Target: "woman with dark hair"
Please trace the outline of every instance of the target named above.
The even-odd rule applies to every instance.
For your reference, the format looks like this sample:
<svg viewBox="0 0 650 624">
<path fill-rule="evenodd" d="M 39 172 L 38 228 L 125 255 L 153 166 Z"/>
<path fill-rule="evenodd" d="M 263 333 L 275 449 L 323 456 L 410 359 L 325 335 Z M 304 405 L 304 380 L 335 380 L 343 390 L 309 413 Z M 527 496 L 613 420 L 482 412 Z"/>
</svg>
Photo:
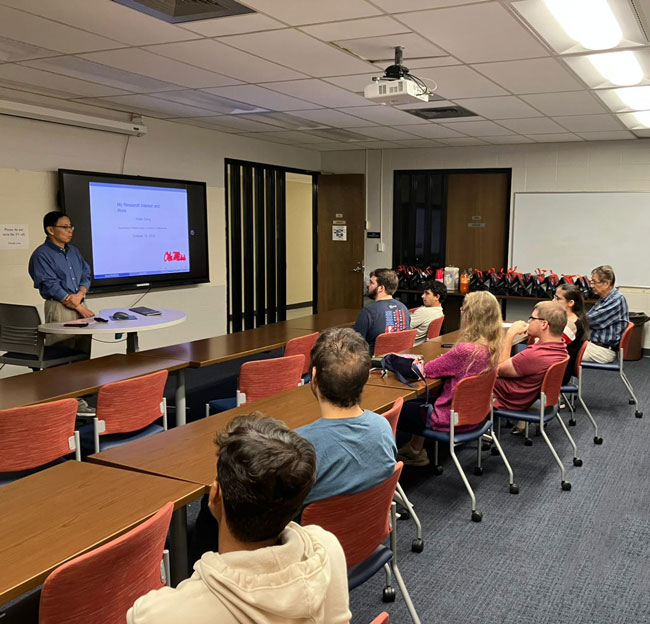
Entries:
<svg viewBox="0 0 650 624">
<path fill-rule="evenodd" d="M 565 309 L 567 313 L 567 324 L 563 332 L 563 339 L 566 345 L 570 360 L 567 366 L 563 381 L 563 385 L 569 383 L 571 377 L 574 375 L 576 359 L 582 345 L 589 335 L 589 325 L 586 313 L 584 300 L 581 291 L 577 286 L 570 284 L 562 284 L 557 288 L 554 300 L 561 304 Z"/>
</svg>

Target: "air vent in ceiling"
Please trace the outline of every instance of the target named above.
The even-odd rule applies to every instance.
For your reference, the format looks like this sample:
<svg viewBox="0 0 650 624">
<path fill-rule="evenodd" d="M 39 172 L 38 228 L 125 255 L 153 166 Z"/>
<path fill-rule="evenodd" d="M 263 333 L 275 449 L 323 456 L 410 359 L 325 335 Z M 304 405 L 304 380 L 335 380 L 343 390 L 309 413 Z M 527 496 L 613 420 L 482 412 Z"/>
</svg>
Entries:
<svg viewBox="0 0 650 624">
<path fill-rule="evenodd" d="M 430 108 L 406 109 L 401 109 L 405 112 L 426 120 L 434 120 L 452 118 L 461 118 L 477 116 L 476 114 L 460 106 L 444 106 L 446 107 Z"/>
<path fill-rule="evenodd" d="M 223 17 L 254 12 L 253 10 L 240 4 L 234 0 L 112 0 L 117 3 L 170 23 L 178 23 Z"/>
</svg>

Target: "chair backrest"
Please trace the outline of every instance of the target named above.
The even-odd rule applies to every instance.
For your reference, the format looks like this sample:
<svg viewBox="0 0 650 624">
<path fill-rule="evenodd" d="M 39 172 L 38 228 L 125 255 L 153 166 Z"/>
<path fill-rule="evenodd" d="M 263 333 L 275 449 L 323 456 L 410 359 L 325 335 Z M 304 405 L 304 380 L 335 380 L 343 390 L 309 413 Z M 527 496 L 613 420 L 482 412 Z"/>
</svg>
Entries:
<svg viewBox="0 0 650 624">
<path fill-rule="evenodd" d="M 496 377 L 496 369 L 481 374 L 464 378 L 455 386 L 452 399 L 451 410 L 457 415 L 458 419 L 454 426 L 476 426 L 483 422 L 491 410 L 491 399 Z"/>
<path fill-rule="evenodd" d="M 102 546 L 61 565 L 48 576 L 43 585 L 40 599 L 39 624 L 67 624 L 71 622 L 93 622 L 105 624 L 123 624 L 126 620 L 126 614 L 137 598 L 154 589 L 159 589 L 165 584 L 160 571 L 164 545 L 173 509 L 171 501 L 153 516 L 132 530 Z"/>
<path fill-rule="evenodd" d="M 588 340 L 584 340 L 584 341 L 576 357 L 575 364 L 575 369 L 574 373 L 576 377 L 580 377 L 581 366 L 584 354 L 586 349 L 588 345 Z"/>
<path fill-rule="evenodd" d="M 4 410 L 0 410 L 0 472 L 12 472 L 26 470 L 43 465 L 69 454 L 74 448 L 75 423 L 77 412 L 77 401 L 73 399 L 64 399 L 52 402 Z"/>
<path fill-rule="evenodd" d="M 568 357 L 560 361 L 552 364 L 547 370 L 544 376 L 541 389 L 545 396 L 546 400 L 546 407 L 554 406 L 558 403 L 564 374 L 569 361 Z"/>
<path fill-rule="evenodd" d="M 394 494 L 403 466 L 403 462 L 397 462 L 394 473 L 383 482 L 367 490 L 357 493 L 337 496 L 311 503 L 304 509 L 301 518 L 302 525 L 316 524 L 331 532 L 337 537 L 343 548 L 348 568 L 353 566 L 367 558 L 390 533 L 389 514 Z"/>
<path fill-rule="evenodd" d="M 625 330 L 622 335 L 619 345 L 619 350 L 623 352 L 627 350 L 631 336 L 634 325 L 632 322 L 628 322 L 627 326 Z"/>
<path fill-rule="evenodd" d="M 168 371 L 164 370 L 143 376 L 107 384 L 101 387 L 98 394 L 96 411 L 97 419 L 105 422 L 105 429 L 101 435 L 136 431 L 145 427 L 161 417 L 163 413 L 162 403 L 164 387 L 168 377 Z"/>
<path fill-rule="evenodd" d="M 396 435 L 397 427 L 401 411 L 404 401 L 403 397 L 399 397 L 394 403 L 392 407 L 387 411 L 382 414 L 388 421 L 392 429 L 394 435 Z"/>
<path fill-rule="evenodd" d="M 372 624 L 388 624 L 389 620 L 389 615 L 387 612 L 383 612 L 374 619 L 371 623 Z"/>
<path fill-rule="evenodd" d="M 441 332 L 442 327 L 444 320 L 444 314 L 442 316 L 430 322 L 427 331 L 427 340 L 439 337 Z"/>
<path fill-rule="evenodd" d="M 239 391 L 246 395 L 246 403 L 264 398 L 298 386 L 301 380 L 302 372 L 304 368 L 304 355 L 300 354 L 286 357 L 246 362 L 240 367 L 239 384 Z"/>
<path fill-rule="evenodd" d="M 34 306 L 0 303 L 0 351 L 13 351 L 25 354 L 37 355 L 42 360 L 44 344 L 44 335 L 38 331 L 38 326 L 41 322 L 38 309 Z"/>
<path fill-rule="evenodd" d="M 417 331 L 416 329 L 396 332 L 389 332 L 378 335 L 375 342 L 374 355 L 377 356 L 384 355 L 390 353 L 398 353 L 413 348 Z"/>
<path fill-rule="evenodd" d="M 309 372 L 311 361 L 311 351 L 319 335 L 319 331 L 314 333 L 289 340 L 286 345 L 284 352 L 285 357 L 301 354 L 304 355 L 305 361 L 301 375 L 304 375 Z"/>
</svg>

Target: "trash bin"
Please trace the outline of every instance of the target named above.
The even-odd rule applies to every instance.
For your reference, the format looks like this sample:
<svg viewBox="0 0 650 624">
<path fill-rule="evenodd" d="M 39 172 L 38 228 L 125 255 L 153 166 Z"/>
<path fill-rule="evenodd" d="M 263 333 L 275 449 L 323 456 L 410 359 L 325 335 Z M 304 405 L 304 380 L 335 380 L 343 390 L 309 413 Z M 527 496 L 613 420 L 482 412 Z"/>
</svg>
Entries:
<svg viewBox="0 0 650 624">
<path fill-rule="evenodd" d="M 644 326 L 650 319 L 648 315 L 643 312 L 629 312 L 629 319 L 634 325 L 631 335 L 630 341 L 624 357 L 625 361 L 633 361 L 640 360 L 642 356 Z"/>
</svg>

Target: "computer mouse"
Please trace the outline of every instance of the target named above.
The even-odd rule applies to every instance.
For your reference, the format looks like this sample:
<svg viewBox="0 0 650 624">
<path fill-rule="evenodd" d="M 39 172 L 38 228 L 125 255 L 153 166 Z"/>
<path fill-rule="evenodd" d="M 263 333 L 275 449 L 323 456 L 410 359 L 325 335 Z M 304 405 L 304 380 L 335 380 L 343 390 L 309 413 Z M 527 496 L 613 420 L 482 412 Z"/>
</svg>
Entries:
<svg viewBox="0 0 650 624">
<path fill-rule="evenodd" d="M 125 312 L 121 311 L 116 311 L 118 312 L 113 313 L 111 317 L 112 319 L 117 321 L 122 320 L 129 320 L 129 314 Z"/>
</svg>

